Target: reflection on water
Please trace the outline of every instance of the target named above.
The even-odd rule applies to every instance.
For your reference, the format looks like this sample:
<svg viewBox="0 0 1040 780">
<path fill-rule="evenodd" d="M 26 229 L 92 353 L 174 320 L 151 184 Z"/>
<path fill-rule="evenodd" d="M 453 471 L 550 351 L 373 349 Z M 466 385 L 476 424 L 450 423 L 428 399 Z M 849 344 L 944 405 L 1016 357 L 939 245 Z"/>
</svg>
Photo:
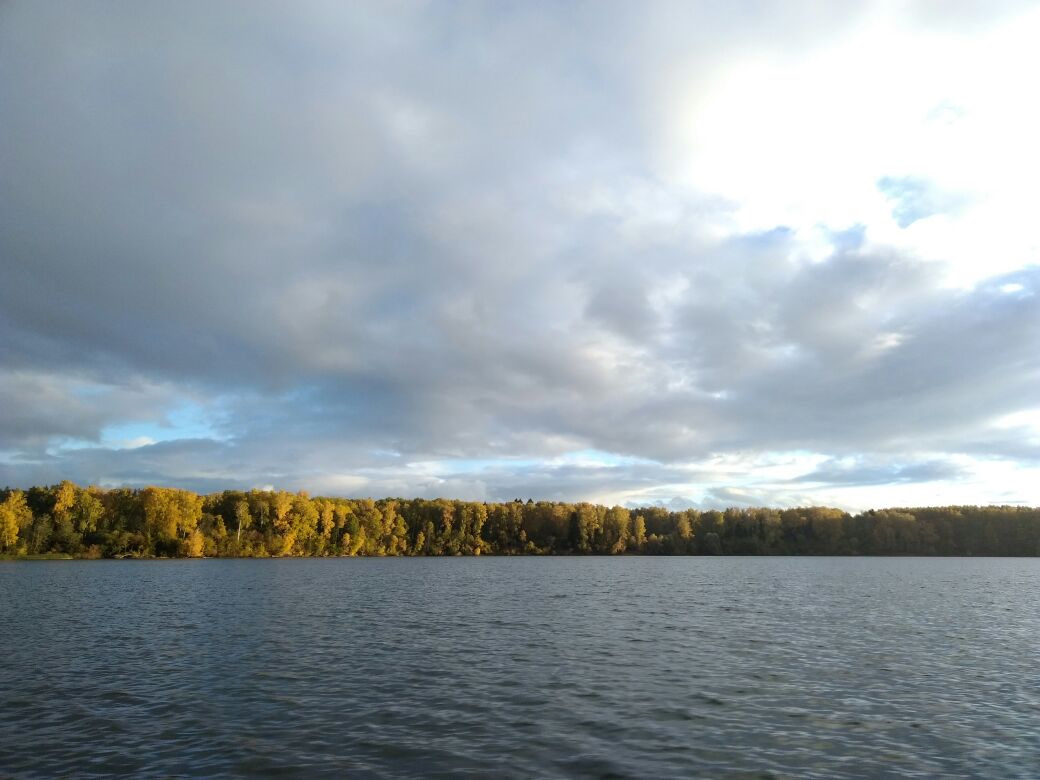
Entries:
<svg viewBox="0 0 1040 780">
<path fill-rule="evenodd" d="M 45 776 L 117 772 L 146 775 L 453 776 L 790 776 L 1038 776 L 1040 763 L 1040 559 L 629 558 L 540 558 L 17 562 L 0 564 L 0 775 Z"/>
</svg>

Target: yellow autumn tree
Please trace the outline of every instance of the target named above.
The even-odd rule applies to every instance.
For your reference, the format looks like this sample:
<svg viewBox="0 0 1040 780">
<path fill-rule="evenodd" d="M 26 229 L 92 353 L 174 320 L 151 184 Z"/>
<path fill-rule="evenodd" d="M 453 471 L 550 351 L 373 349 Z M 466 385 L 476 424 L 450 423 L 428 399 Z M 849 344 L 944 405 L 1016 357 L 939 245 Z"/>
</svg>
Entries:
<svg viewBox="0 0 1040 780">
<path fill-rule="evenodd" d="M 19 536 L 32 523 L 33 517 L 31 512 L 26 503 L 25 495 L 22 491 L 14 490 L 0 505 L 0 549 L 13 550 L 17 547 Z"/>
</svg>

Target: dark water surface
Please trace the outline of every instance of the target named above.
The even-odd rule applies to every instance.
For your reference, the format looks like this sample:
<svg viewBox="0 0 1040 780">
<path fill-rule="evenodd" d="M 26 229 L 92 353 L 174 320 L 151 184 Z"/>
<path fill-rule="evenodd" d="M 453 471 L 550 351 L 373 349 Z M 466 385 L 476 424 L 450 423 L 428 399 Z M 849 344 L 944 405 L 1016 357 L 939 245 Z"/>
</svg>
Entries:
<svg viewBox="0 0 1040 780">
<path fill-rule="evenodd" d="M 544 558 L 0 562 L 0 775 L 18 777 L 120 773 L 138 776 L 482 776 L 543 777 L 792 776 L 1040 777 L 1040 559 L 644 558 Z"/>
</svg>

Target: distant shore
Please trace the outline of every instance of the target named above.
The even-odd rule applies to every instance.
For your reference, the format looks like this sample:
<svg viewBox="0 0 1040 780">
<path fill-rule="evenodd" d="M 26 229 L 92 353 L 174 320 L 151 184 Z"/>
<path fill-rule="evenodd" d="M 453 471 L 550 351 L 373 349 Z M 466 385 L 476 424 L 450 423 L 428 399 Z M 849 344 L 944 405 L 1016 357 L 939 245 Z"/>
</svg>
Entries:
<svg viewBox="0 0 1040 780">
<path fill-rule="evenodd" d="M 163 487 L 101 489 L 64 482 L 51 486 L 0 490 L 0 557 L 25 559 L 111 558 L 294 557 L 524 555 L 855 555 L 1040 556 L 1040 509 L 1014 506 L 963 506 L 883 509 L 854 514 L 828 507 L 775 508 L 735 508 L 719 510 L 608 507 L 594 504 L 543 501 L 477 502 L 442 499 L 348 499 L 275 491 L 224 491 L 207 495 Z"/>
</svg>

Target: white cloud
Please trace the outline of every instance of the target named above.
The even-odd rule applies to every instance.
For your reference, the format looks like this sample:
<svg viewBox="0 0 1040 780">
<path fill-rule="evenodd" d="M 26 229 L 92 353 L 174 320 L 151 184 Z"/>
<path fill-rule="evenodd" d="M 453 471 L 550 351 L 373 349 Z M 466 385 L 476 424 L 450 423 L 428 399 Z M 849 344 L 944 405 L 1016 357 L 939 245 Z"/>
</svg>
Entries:
<svg viewBox="0 0 1040 780">
<path fill-rule="evenodd" d="M 1040 357 L 1033 185 L 1040 174 L 1040 108 L 1030 99 L 1040 21 L 1036 8 L 865 6 L 791 1 L 748 17 L 740 5 L 428 6 L 422 4 L 204 9 L 209 24 L 198 25 L 199 6 L 149 6 L 121 16 L 24 3 L 0 10 L 0 89 L 14 108 L 0 116 L 0 257 L 0 481 L 167 482 L 206 489 L 268 485 L 319 492 L 512 498 L 516 495 L 621 502 L 902 503 L 1033 499 L 1039 438 L 1032 417 Z"/>
<path fill-rule="evenodd" d="M 891 5 L 876 5 L 876 12 L 834 38 L 824 36 L 807 47 L 778 50 L 772 47 L 719 64 L 711 80 L 690 73 L 690 89 L 664 96 L 668 103 L 666 149 L 660 167 L 684 188 L 726 196 L 735 206 L 727 227 L 738 234 L 785 225 L 794 229 L 807 258 L 820 256 L 813 244 L 817 225 L 840 229 L 856 224 L 865 226 L 869 245 L 892 247 L 948 266 L 948 283 L 965 286 L 1040 259 L 1030 213 L 1040 162 L 1034 143 L 1040 131 L 1040 108 L 1030 98 L 1032 75 L 1040 70 L 1040 11 L 1035 9 L 1010 17 L 978 34 L 968 30 L 922 30 L 908 14 Z M 964 202 L 957 211 L 902 227 L 877 184 L 883 177 L 916 177 Z"/>
</svg>

